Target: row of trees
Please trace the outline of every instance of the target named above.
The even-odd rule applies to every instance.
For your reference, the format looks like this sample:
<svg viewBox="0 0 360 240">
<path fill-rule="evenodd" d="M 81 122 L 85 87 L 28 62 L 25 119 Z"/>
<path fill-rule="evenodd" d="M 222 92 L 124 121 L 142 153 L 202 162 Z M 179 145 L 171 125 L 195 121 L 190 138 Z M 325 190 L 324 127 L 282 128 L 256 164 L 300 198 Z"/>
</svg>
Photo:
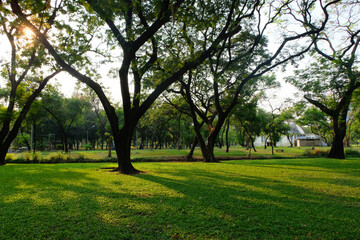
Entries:
<svg viewBox="0 0 360 240">
<path fill-rule="evenodd" d="M 333 73 L 335 85 L 324 84 L 325 80 L 317 78 L 319 88 L 326 87 L 329 92 L 318 91 L 319 96 L 305 95 L 306 99 L 332 118 L 334 137 L 330 157 L 344 158 L 342 141 L 346 128 L 344 124 L 353 93 L 359 86 L 359 75 L 356 58 L 359 44 L 358 15 L 358 5 L 352 1 L 315 1 L 299 0 L 257 1 L 235 0 L 210 1 L 202 0 L 162 0 L 109 2 L 100 0 L 68 1 L 23 1 L 11 0 L 1 4 L 1 15 L 2 31 L 8 38 L 11 48 L 9 52 L 10 61 L 5 61 L 4 76 L 8 78 L 9 94 L 8 105 L 0 134 L 0 162 L 5 165 L 5 150 L 9 147 L 30 107 L 50 79 L 61 71 L 65 71 L 94 91 L 99 99 L 108 119 L 118 158 L 119 171 L 123 173 L 137 173 L 130 160 L 131 141 L 139 121 L 151 109 L 152 105 L 163 93 L 175 108 L 178 102 L 172 102 L 176 94 L 187 104 L 183 114 L 191 116 L 197 139 L 206 162 L 216 161 L 213 152 L 214 146 L 223 126 L 240 101 L 247 102 L 256 97 L 259 88 L 273 85 L 269 72 L 280 66 L 298 59 L 311 50 L 325 60 L 337 66 L 328 70 Z M 102 86 L 97 83 L 99 66 L 113 62 L 117 67 L 121 93 L 122 111 L 120 115 Z M 322 99 L 328 99 L 333 85 L 342 92 L 342 100 L 327 105 Z M 308 84 L 297 84 L 309 78 L 299 73 L 291 81 L 305 92 L 316 90 Z M 340 44 L 332 42 L 330 26 L 345 29 Z M 26 28 L 32 31 L 34 38 L 26 39 Z M 273 29 L 284 23 L 284 29 L 275 34 Z M 206 126 L 208 130 L 205 137 L 201 126 Z M 268 43 L 276 35 L 276 42 Z M 324 67 L 332 65 L 324 63 Z M 118 123 L 123 119 L 123 124 Z"/>
<path fill-rule="evenodd" d="M 111 131 L 110 126 L 105 114 L 104 110 L 100 108 L 98 100 L 93 92 L 85 88 L 81 91 L 77 91 L 72 98 L 67 98 L 56 88 L 48 85 L 38 100 L 33 103 L 29 112 L 24 120 L 17 138 L 13 141 L 12 148 L 18 149 L 24 146 L 33 151 L 39 150 L 59 148 L 67 153 L 69 149 L 78 150 L 81 148 L 92 148 L 96 145 L 103 150 L 107 146 Z M 139 122 L 136 128 L 136 134 L 133 135 L 132 144 L 140 149 L 145 148 L 157 148 L 168 147 L 181 149 L 186 147 L 190 148 L 195 146 L 194 141 L 195 135 L 191 118 L 188 114 L 184 114 L 183 107 L 181 112 L 173 106 L 171 102 L 163 101 L 157 101 Z M 256 108 L 256 103 L 252 102 L 243 107 L 242 111 L 238 111 L 229 118 L 217 140 L 216 145 L 221 147 L 226 143 L 227 147 L 236 144 L 244 144 L 249 135 L 267 134 L 270 130 L 267 124 L 269 119 L 272 115 Z M 243 113 L 245 111 L 258 117 L 249 119 L 249 117 L 238 113 Z M 208 131 L 204 126 L 201 130 L 203 135 L 209 135 Z M 252 123 L 258 126 L 255 131 L 250 129 Z M 117 111 L 120 115 L 123 108 L 117 107 Z M 247 131 L 245 128 L 246 123 L 251 125 Z M 123 124 L 123 120 L 119 120 L 119 125 Z M 262 114 L 255 114 L 260 111 Z"/>
<path fill-rule="evenodd" d="M 95 148 L 106 149 L 111 143 L 111 130 L 104 111 L 101 107 L 95 94 L 87 89 L 78 90 L 71 98 L 64 97 L 57 88 L 49 84 L 38 100 L 34 102 L 27 116 L 24 120 L 17 137 L 13 142 L 12 149 L 18 149 L 24 146 L 29 150 L 60 149 L 64 151 Z M 287 104 L 287 106 L 274 109 L 270 103 L 263 106 L 269 108 L 270 112 L 258 107 L 258 104 L 266 102 L 265 95 L 259 96 L 247 102 L 241 101 L 235 108 L 226 121 L 216 141 L 215 145 L 219 147 L 226 146 L 228 151 L 231 145 L 240 145 L 255 149 L 254 143 L 255 137 L 262 136 L 274 147 L 279 140 L 281 136 L 288 136 L 289 145 L 294 146 L 289 122 L 294 121 L 308 132 L 316 133 L 330 146 L 333 138 L 330 119 L 322 112 L 316 108 L 307 106 L 301 102 L 294 105 Z M 171 99 L 166 98 L 162 101 L 157 101 L 139 122 L 132 140 L 132 145 L 140 149 L 147 148 L 193 148 L 197 143 L 190 114 L 185 113 L 187 104 L 183 102 L 182 107 L 178 109 L 174 102 L 181 106 L 181 99 Z M 350 142 L 357 143 L 359 139 L 358 128 L 360 121 L 359 109 L 358 105 L 359 99 L 355 98 L 347 122 L 347 134 L 345 140 L 346 145 L 350 147 Z M 203 126 L 200 133 L 205 136 L 210 135 L 207 127 Z M 122 107 L 117 107 L 118 114 L 122 113 Z M 124 124 L 120 119 L 120 124 Z"/>
</svg>

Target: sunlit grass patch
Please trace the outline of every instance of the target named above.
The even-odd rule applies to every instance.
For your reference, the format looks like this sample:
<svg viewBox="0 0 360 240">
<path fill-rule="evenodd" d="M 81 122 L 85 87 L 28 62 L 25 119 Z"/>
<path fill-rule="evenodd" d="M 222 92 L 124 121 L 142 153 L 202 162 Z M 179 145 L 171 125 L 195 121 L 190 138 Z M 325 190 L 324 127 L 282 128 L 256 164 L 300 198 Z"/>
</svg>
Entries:
<svg viewBox="0 0 360 240">
<path fill-rule="evenodd" d="M 319 158 L 314 159 L 250 160 L 233 161 L 211 164 L 198 162 L 186 163 L 134 163 L 136 167 L 146 173 L 131 176 L 115 173 L 103 168 L 115 167 L 115 163 L 94 163 L 23 165 L 10 164 L 0 168 L 0 197 L 1 204 L 0 213 L 0 239 L 185 239 L 356 239 L 360 233 L 360 159 L 339 160 Z"/>
</svg>

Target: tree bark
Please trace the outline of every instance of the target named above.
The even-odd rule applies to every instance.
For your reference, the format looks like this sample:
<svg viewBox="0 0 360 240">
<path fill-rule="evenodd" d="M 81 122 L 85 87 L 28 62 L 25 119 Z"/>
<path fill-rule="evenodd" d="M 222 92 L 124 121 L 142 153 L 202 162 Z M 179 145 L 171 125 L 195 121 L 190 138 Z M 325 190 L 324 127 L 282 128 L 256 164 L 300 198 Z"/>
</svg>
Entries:
<svg viewBox="0 0 360 240">
<path fill-rule="evenodd" d="M 131 141 L 132 135 L 129 130 L 129 129 L 125 128 L 124 130 L 124 127 L 120 133 L 119 132 L 119 137 L 114 137 L 115 144 L 115 148 L 118 160 L 118 171 L 124 174 L 136 174 L 140 173 L 140 171 L 134 168 L 131 162 L 130 154 L 131 148 Z"/>
<path fill-rule="evenodd" d="M 254 144 L 254 140 L 250 135 L 252 147 L 255 153 L 256 152 L 257 152 L 255 147 Z"/>
<path fill-rule="evenodd" d="M 1 146 L 0 149 L 0 166 L 5 165 L 6 165 L 6 155 L 8 150 L 10 146 L 9 147 Z"/>
<path fill-rule="evenodd" d="M 186 158 L 187 161 L 193 161 L 193 155 L 195 148 L 198 143 L 197 137 L 195 137 L 189 153 Z"/>
<path fill-rule="evenodd" d="M 111 157 L 111 146 L 112 148 L 111 143 L 111 138 L 112 137 L 108 136 L 108 157 Z"/>
<path fill-rule="evenodd" d="M 226 152 L 229 152 L 230 145 L 228 136 L 229 134 L 230 121 L 228 117 L 226 124 L 227 124 L 226 129 Z"/>
<path fill-rule="evenodd" d="M 344 145 L 343 141 L 346 134 L 346 118 L 345 120 L 341 119 L 339 121 L 337 116 L 333 117 L 333 127 L 334 137 L 331 149 L 328 157 L 330 158 L 341 159 L 345 159 L 344 146 Z"/>
<path fill-rule="evenodd" d="M 131 121 L 135 124 L 131 124 L 125 123 L 120 131 L 119 129 L 117 116 L 115 110 L 112 114 L 116 114 L 111 118 L 109 118 L 110 123 L 112 130 L 113 135 L 116 154 L 117 154 L 118 166 L 116 170 L 124 174 L 137 174 L 141 172 L 133 167 L 130 156 L 132 136 L 134 132 L 136 124 L 136 121 Z"/>
<path fill-rule="evenodd" d="M 343 138 L 340 137 L 338 132 L 338 134 L 335 133 L 334 139 L 332 145 L 329 155 L 329 158 L 341 159 L 345 159 L 344 149 Z"/>
<path fill-rule="evenodd" d="M 212 133 L 208 136 L 207 141 L 206 145 L 205 142 L 202 140 L 200 140 L 200 146 L 204 161 L 205 162 L 219 162 L 215 157 L 214 152 L 214 148 L 217 135 L 216 135 L 213 133 Z"/>
</svg>

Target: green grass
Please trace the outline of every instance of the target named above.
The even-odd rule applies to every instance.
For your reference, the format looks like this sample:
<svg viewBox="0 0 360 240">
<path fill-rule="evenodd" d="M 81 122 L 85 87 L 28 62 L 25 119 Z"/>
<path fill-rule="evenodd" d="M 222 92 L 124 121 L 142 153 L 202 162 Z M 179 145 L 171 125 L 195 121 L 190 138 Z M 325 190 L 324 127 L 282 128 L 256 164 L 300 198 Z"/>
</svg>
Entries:
<svg viewBox="0 0 360 240">
<path fill-rule="evenodd" d="M 47 163 L 66 162 L 85 162 L 116 161 L 116 155 L 115 151 L 112 151 L 112 158 L 108 158 L 108 150 L 88 150 L 90 151 L 81 150 L 79 151 L 70 151 L 70 154 L 67 154 L 59 152 L 45 152 L 37 153 L 37 162 Z M 263 147 L 257 147 L 257 152 L 251 151 L 251 158 L 289 158 L 310 157 L 314 156 L 317 157 L 327 155 L 327 153 L 323 154 L 319 154 L 327 151 L 331 148 L 326 147 L 320 148 L 316 148 L 313 150 L 309 147 L 304 147 L 300 148 L 296 147 L 291 148 L 289 147 L 281 147 L 275 148 L 275 155 L 271 155 L 271 148 L 264 149 Z M 131 152 L 131 158 L 135 161 L 141 162 L 144 161 L 169 161 L 173 160 L 177 161 L 181 160 L 185 160 L 185 156 L 189 153 L 189 149 L 184 149 L 180 150 L 174 149 L 153 149 L 155 150 L 145 149 L 141 150 L 133 149 Z M 237 146 L 235 147 L 231 147 L 229 153 L 225 152 L 225 148 L 220 149 L 216 147 L 214 151 L 215 156 L 223 160 L 226 159 L 247 159 L 249 151 L 242 147 Z M 28 162 L 33 162 L 31 153 L 23 152 L 25 153 L 11 153 L 7 155 L 7 162 L 11 163 Z M 352 156 L 360 156 L 359 148 L 348 148 L 345 152 Z M 200 149 L 197 148 L 194 153 L 194 158 L 200 160 L 202 155 Z M 283 152 L 277 152 L 276 150 L 283 150 Z"/>
<path fill-rule="evenodd" d="M 0 239 L 358 239 L 360 235 L 360 159 L 337 160 L 320 158 L 312 159 L 254 160 L 228 161 L 220 163 L 208 164 L 200 162 L 190 163 L 135 163 L 135 167 L 147 173 L 133 176 L 121 175 L 102 168 L 115 167 L 115 163 L 37 164 L 9 164 L 0 168 Z"/>
</svg>

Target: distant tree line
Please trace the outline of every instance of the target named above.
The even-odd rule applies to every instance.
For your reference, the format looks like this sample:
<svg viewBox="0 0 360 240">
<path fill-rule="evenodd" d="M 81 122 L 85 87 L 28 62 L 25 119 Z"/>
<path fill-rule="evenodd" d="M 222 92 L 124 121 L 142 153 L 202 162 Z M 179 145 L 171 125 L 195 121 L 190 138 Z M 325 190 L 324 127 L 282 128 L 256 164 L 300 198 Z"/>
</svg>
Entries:
<svg viewBox="0 0 360 240">
<path fill-rule="evenodd" d="M 26 149 L 30 151 L 59 150 L 66 152 L 70 150 L 97 149 L 105 149 L 112 148 L 111 130 L 106 115 L 94 93 L 86 88 L 76 91 L 72 97 L 67 98 L 55 87 L 48 85 L 41 95 L 32 105 L 29 112 L 24 120 L 19 132 L 12 144 L 12 149 Z M 288 120 L 293 120 L 307 132 L 317 134 L 330 147 L 333 138 L 330 119 L 321 111 L 302 102 L 291 104 L 275 109 L 269 106 L 270 112 L 258 107 L 258 103 L 265 101 L 265 96 L 239 102 L 224 124 L 216 141 L 215 146 L 229 150 L 232 145 L 240 145 L 256 151 L 254 143 L 256 137 L 262 136 L 275 147 L 281 136 L 288 136 L 290 128 Z M 132 138 L 132 146 L 141 149 L 160 149 L 165 148 L 182 149 L 186 148 L 190 149 L 198 144 L 191 117 L 186 112 L 186 105 L 181 106 L 180 111 L 174 104 L 179 98 L 170 100 L 168 98 L 157 101 L 139 122 Z M 358 103 L 359 99 L 354 99 L 347 122 L 347 134 L 345 140 L 345 146 L 359 143 L 360 138 L 359 131 L 360 117 Z M 209 129 L 203 125 L 200 132 L 205 136 L 209 135 Z M 123 109 L 119 106 L 116 110 L 120 116 Z M 289 139 L 289 145 L 293 146 L 295 144 Z"/>
</svg>

